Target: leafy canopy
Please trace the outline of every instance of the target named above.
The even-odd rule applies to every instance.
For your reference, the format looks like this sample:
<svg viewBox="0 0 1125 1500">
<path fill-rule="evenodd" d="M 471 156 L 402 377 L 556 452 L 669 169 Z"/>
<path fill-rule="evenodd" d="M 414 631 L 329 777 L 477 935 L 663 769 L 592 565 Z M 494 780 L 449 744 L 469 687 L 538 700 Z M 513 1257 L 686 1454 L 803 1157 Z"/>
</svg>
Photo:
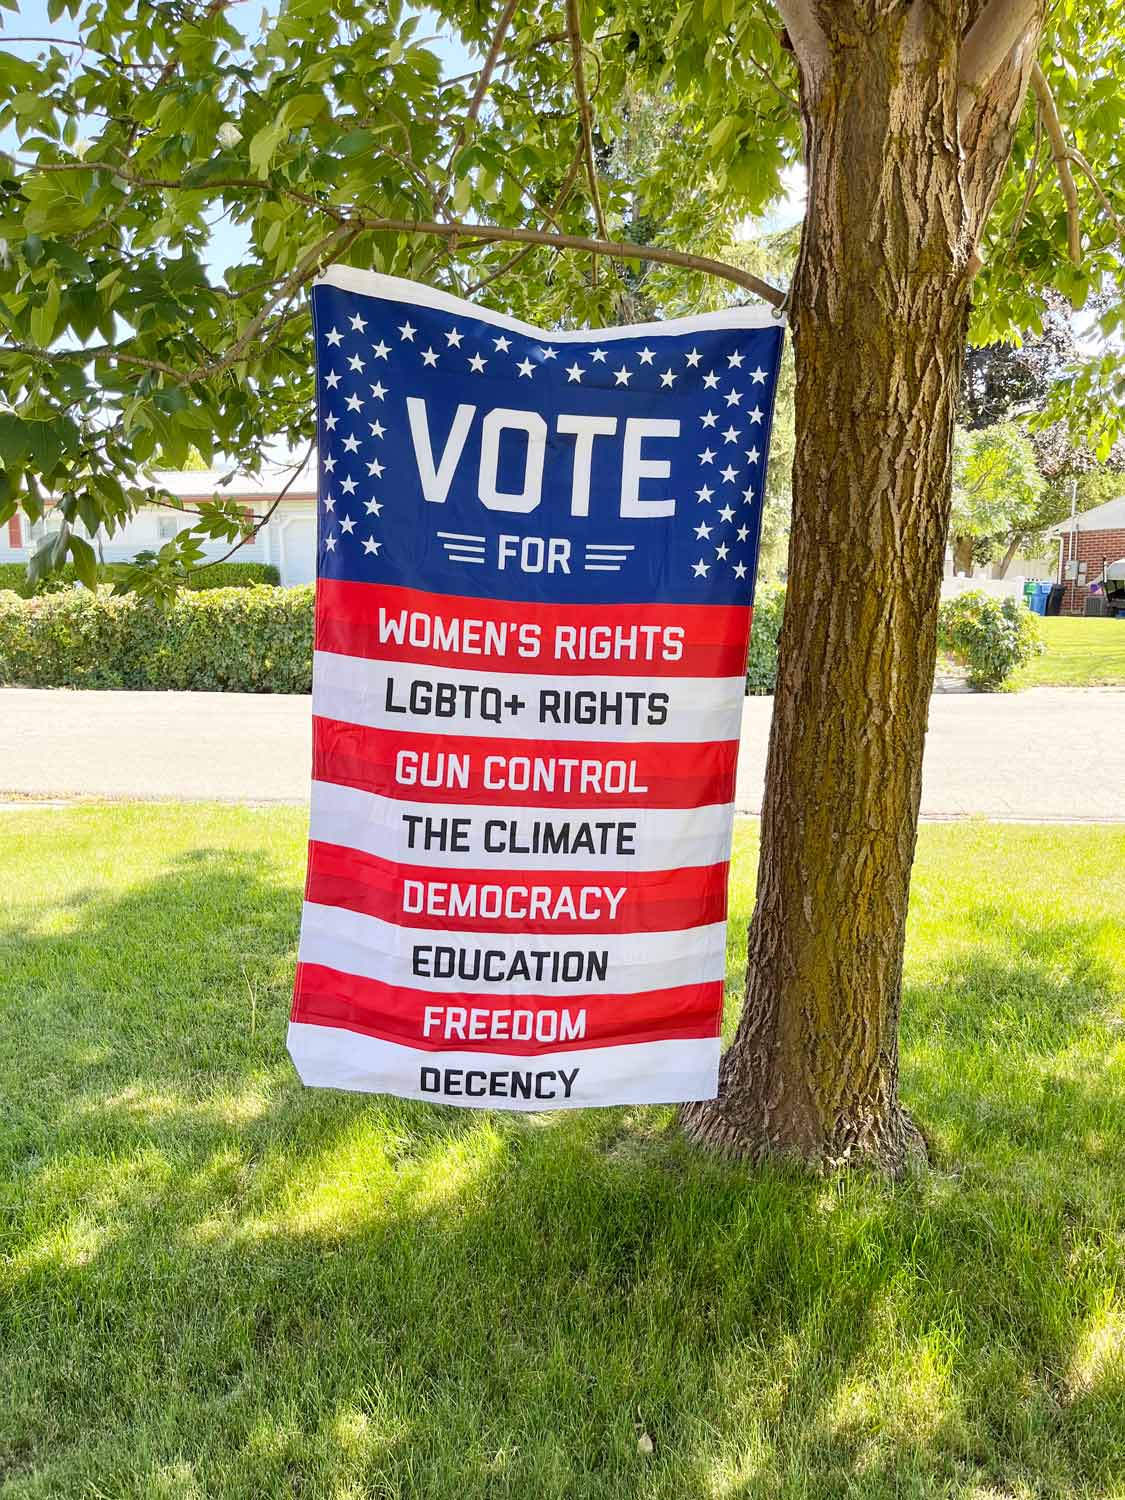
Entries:
<svg viewBox="0 0 1125 1500">
<path fill-rule="evenodd" d="M 722 303 L 740 292 L 694 267 L 611 259 L 520 242 L 520 232 L 613 239 L 734 261 L 737 225 L 767 209 L 801 155 L 795 74 L 773 10 L 727 0 L 614 0 L 570 7 L 439 0 L 427 13 L 495 69 L 448 78 L 420 17 L 397 1 L 287 0 L 257 23 L 224 0 L 49 0 L 56 41 L 21 42 L 17 20 L 0 47 L 0 308 L 0 523 L 20 507 L 35 519 L 53 495 L 64 519 L 38 566 L 72 563 L 93 579 L 94 551 L 74 529 L 112 528 L 149 495 L 134 480 L 146 465 L 180 467 L 194 450 L 256 469 L 270 444 L 310 445 L 313 415 L 306 287 L 324 266 L 337 259 L 431 282 L 549 325 L 630 317 L 639 300 L 658 315 Z M 1053 7 L 1039 55 L 1060 116 L 1090 174 L 1077 170 L 1082 264 L 1070 260 L 1065 205 L 1032 99 L 982 249 L 974 329 L 986 342 L 1041 328 L 1052 290 L 1077 306 L 1121 279 L 1125 181 L 1122 145 L 1125 5 L 1061 2 Z M 201 536 L 239 538 L 241 513 L 219 496 L 162 553 L 143 583 L 157 591 L 199 558 Z M 1063 405 L 1095 412 L 1103 438 L 1114 429 L 1102 396 L 1123 378 L 1112 344 L 1062 387 Z M 213 230 L 220 221 L 246 245 L 233 267 L 215 264 Z M 1121 300 L 1100 318 L 1104 335 L 1120 333 Z"/>
</svg>

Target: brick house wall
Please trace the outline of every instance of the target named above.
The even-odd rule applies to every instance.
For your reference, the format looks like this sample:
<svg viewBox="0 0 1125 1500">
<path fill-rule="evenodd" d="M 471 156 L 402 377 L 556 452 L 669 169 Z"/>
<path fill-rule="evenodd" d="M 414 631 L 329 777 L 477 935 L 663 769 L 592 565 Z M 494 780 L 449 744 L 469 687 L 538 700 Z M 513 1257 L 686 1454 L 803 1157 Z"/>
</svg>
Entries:
<svg viewBox="0 0 1125 1500">
<path fill-rule="evenodd" d="M 1099 578 L 1104 564 L 1125 557 L 1125 526 L 1114 529 L 1077 531 L 1071 536 L 1064 534 L 1062 540 L 1062 555 L 1064 563 L 1070 558 L 1087 564 L 1087 583 Z M 1063 579 L 1067 584 L 1067 591 L 1063 598 L 1062 614 L 1083 614 L 1088 591 L 1088 585 Z"/>
</svg>

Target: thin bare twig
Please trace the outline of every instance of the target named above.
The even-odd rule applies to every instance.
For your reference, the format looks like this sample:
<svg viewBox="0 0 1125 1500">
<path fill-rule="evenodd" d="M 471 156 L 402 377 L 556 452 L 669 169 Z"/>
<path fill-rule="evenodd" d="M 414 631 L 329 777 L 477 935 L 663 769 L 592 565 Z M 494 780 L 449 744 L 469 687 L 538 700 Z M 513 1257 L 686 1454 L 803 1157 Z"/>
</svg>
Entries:
<svg viewBox="0 0 1125 1500">
<path fill-rule="evenodd" d="M 1023 199 L 1016 219 L 1013 223 L 1005 256 L 1005 262 L 1009 259 L 1019 233 L 1023 226 L 1034 191 L 1038 173 L 1040 152 L 1042 141 L 1042 120 L 1037 110 L 1034 150 L 1028 172 Z"/>
<path fill-rule="evenodd" d="M 1105 211 L 1114 226 L 1120 246 L 1125 250 L 1125 224 L 1116 212 L 1110 202 L 1091 166 L 1083 154 L 1074 147 L 1069 147 L 1068 156 L 1079 168 L 1087 178 L 1098 197 Z"/>
<path fill-rule="evenodd" d="M 252 539 L 268 522 L 307 464 L 316 446 L 316 442 L 314 438 L 284 487 L 272 501 L 260 519 L 256 519 L 254 526 L 246 531 L 234 545 L 222 556 L 186 571 L 188 577 L 225 562 Z"/>
<path fill-rule="evenodd" d="M 592 113 L 586 88 L 581 33 L 578 13 L 577 0 L 567 0 L 566 16 L 568 37 L 572 56 L 572 67 L 575 91 L 579 110 L 592 207 L 599 237 L 607 241 L 609 236 L 601 200 L 593 138 Z"/>
</svg>

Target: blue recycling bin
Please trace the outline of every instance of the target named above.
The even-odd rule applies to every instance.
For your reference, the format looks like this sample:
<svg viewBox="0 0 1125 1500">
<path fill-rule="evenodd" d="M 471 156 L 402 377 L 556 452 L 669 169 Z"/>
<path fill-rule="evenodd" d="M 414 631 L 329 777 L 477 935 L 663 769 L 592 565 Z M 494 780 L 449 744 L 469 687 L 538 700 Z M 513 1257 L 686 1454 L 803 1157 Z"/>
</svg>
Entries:
<svg viewBox="0 0 1125 1500">
<path fill-rule="evenodd" d="M 1029 607 L 1038 615 L 1045 616 L 1048 601 L 1052 584 L 1040 582 L 1035 584 L 1035 592 L 1029 600 Z"/>
</svg>

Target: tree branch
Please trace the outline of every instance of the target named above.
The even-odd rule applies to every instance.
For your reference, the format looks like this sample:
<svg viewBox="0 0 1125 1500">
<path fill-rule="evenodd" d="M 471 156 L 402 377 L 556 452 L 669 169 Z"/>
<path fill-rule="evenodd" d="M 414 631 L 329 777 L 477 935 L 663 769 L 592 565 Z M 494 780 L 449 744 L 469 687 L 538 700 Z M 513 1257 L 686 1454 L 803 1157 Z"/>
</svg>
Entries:
<svg viewBox="0 0 1125 1500">
<path fill-rule="evenodd" d="M 188 570 L 186 576 L 191 576 L 228 561 L 233 555 L 255 537 L 268 522 L 310 459 L 317 443 L 314 437 L 302 459 L 294 466 L 292 474 L 282 489 L 271 502 L 265 511 L 228 551 L 220 557 Z"/>
<path fill-rule="evenodd" d="M 601 199 L 593 141 L 592 113 L 586 88 L 577 0 L 567 0 L 566 13 L 568 39 L 571 51 L 575 93 L 578 102 L 591 201 L 599 237 L 605 241 L 609 237 Z"/>
<path fill-rule="evenodd" d="M 1077 191 L 1069 162 L 1070 153 L 1064 135 L 1052 92 L 1040 65 L 1036 62 L 1032 65 L 1031 80 L 1039 111 L 1050 145 L 1066 210 L 1068 238 L 1068 251 L 1071 261 L 1076 265 L 1081 263 L 1082 255 Z"/>
<path fill-rule="evenodd" d="M 1125 250 L 1125 224 L 1115 211 L 1089 163 L 1082 153 L 1072 146 L 1068 151 L 1068 156 L 1082 171 L 1092 186 L 1115 229 L 1120 247 Z"/>
<path fill-rule="evenodd" d="M 976 104 L 980 94 L 1012 50 L 1035 25 L 1039 11 L 1039 0 L 988 0 L 962 42 L 958 71 L 958 112 L 960 124 L 964 125 Z"/>
<path fill-rule="evenodd" d="M 798 63 L 806 72 L 813 74 L 821 70 L 827 59 L 827 40 L 818 18 L 813 0 L 776 0 L 776 8 L 780 14 Z"/>
</svg>

